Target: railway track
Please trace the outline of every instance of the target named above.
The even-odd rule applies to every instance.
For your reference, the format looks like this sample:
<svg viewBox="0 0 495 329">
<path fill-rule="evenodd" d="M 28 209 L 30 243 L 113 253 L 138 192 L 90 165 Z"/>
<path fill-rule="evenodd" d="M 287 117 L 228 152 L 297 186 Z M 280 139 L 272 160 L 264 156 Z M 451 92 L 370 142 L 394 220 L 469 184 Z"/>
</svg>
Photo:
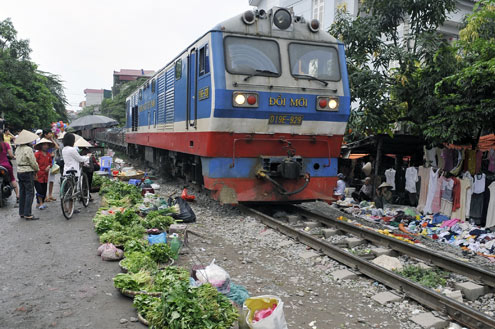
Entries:
<svg viewBox="0 0 495 329">
<path fill-rule="evenodd" d="M 447 315 L 453 320 L 469 328 L 476 329 L 487 329 L 495 328 L 495 319 L 465 304 L 434 291 L 373 263 L 365 258 L 355 255 L 343 249 L 304 231 L 293 227 L 277 219 L 255 207 L 244 205 L 243 209 L 252 214 L 267 226 L 288 236 L 373 279 L 395 290 L 399 291 L 414 300 L 430 309 Z M 321 213 L 310 211 L 297 206 L 287 206 L 284 210 L 293 212 L 310 219 L 316 220 L 324 225 L 352 234 L 379 245 L 386 246 L 401 253 L 429 262 L 442 268 L 481 282 L 490 287 L 495 287 L 495 273 L 491 272 L 431 251 L 424 248 L 420 248 L 382 234 L 341 221 Z"/>
</svg>

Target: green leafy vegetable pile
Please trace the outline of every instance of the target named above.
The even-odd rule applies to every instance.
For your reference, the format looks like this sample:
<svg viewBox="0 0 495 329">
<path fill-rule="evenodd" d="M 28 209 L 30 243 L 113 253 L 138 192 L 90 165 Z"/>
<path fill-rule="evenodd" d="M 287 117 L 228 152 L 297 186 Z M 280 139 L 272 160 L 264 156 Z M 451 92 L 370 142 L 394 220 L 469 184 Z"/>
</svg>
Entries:
<svg viewBox="0 0 495 329">
<path fill-rule="evenodd" d="M 102 185 L 108 181 L 109 181 L 109 179 L 101 175 L 95 174 L 94 172 L 93 176 L 92 187 L 97 188 L 101 188 Z"/>
<path fill-rule="evenodd" d="M 147 253 L 139 252 L 133 252 L 131 253 L 125 253 L 126 258 L 121 261 L 121 265 L 128 270 L 129 273 L 136 273 L 142 271 L 140 270 L 154 271 L 158 269 L 158 265 Z"/>
<path fill-rule="evenodd" d="M 175 211 L 171 208 L 150 212 L 144 219 L 137 214 L 137 206 L 143 199 L 138 188 L 129 184 L 107 180 L 102 180 L 100 192 L 103 196 L 103 203 L 106 208 L 102 208 L 94 218 L 95 230 L 99 236 L 102 243 L 110 242 L 118 246 L 124 246 L 125 258 L 121 264 L 127 269 L 129 273 L 120 273 L 113 278 L 115 288 L 133 291 L 162 292 L 162 298 L 153 297 L 146 295 L 139 295 L 134 298 L 134 305 L 140 314 L 144 316 L 154 329 L 194 329 L 201 328 L 230 329 L 238 317 L 237 310 L 228 299 L 209 284 L 191 288 L 189 280 L 190 275 L 186 269 L 174 266 L 169 266 L 161 270 L 157 267 L 170 261 L 172 254 L 170 247 L 166 244 L 157 244 L 149 245 L 144 238 L 147 229 L 155 228 L 165 231 L 174 223 L 173 217 L 167 216 Z"/>
</svg>

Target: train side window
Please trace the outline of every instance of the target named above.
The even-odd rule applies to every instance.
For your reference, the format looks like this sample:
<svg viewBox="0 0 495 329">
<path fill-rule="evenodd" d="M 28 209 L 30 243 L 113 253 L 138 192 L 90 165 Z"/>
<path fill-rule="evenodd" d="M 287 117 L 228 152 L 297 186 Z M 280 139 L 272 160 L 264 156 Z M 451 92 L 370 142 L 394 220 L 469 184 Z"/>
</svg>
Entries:
<svg viewBox="0 0 495 329">
<path fill-rule="evenodd" d="M 179 59 L 175 64 L 175 78 L 176 80 L 180 80 L 182 76 L 182 59 Z"/>
<path fill-rule="evenodd" d="M 209 73 L 209 54 L 208 45 L 207 43 L 204 47 L 200 48 L 199 53 L 199 76 L 202 76 L 208 73 Z"/>
</svg>

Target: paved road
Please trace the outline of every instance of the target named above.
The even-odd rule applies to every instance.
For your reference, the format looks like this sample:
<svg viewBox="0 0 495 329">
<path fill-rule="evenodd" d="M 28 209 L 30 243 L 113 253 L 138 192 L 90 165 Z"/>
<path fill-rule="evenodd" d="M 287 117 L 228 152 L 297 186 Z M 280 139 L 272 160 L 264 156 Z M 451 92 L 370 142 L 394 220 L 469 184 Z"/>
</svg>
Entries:
<svg viewBox="0 0 495 329">
<path fill-rule="evenodd" d="M 92 219 L 99 205 L 98 199 L 68 221 L 62 215 L 59 202 L 48 203 L 48 209 L 41 211 L 36 209 L 33 213 L 41 219 L 37 221 L 25 221 L 18 216 L 18 209 L 14 207 L 13 196 L 6 208 L 0 208 L 0 328 L 11 329 L 65 328 L 69 329 L 84 328 L 106 329 L 129 328 L 145 328 L 138 323 L 120 324 L 120 319 L 135 316 L 130 299 L 123 297 L 113 288 L 112 279 L 119 270 L 118 263 L 103 262 L 96 254 L 98 243 L 97 235 L 93 231 Z"/>
</svg>

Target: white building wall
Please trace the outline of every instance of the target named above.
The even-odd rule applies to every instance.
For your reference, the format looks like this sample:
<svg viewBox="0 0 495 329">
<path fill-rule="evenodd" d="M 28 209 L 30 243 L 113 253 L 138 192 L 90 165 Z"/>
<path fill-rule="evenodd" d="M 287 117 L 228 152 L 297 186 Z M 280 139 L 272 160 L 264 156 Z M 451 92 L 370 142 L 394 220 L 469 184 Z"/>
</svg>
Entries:
<svg viewBox="0 0 495 329">
<path fill-rule="evenodd" d="M 102 93 L 87 93 L 86 96 L 86 106 L 96 105 L 100 105 L 102 102 L 104 98 L 104 94 Z"/>
</svg>

